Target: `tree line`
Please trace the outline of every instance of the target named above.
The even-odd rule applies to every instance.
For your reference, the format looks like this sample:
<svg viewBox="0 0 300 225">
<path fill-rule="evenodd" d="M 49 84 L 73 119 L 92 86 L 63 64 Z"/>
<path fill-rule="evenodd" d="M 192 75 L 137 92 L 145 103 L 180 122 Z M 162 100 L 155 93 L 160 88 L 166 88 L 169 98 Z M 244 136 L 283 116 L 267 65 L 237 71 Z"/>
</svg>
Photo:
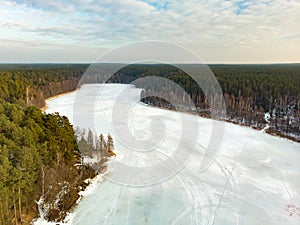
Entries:
<svg viewBox="0 0 300 225">
<path fill-rule="evenodd" d="M 208 65 L 219 83 L 222 90 L 227 111 L 226 120 L 249 126 L 256 128 L 264 128 L 268 122 L 269 127 L 267 132 L 274 133 L 299 141 L 300 137 L 300 64 L 284 64 L 280 65 Z M 214 104 L 218 103 L 220 96 L 216 95 L 210 95 L 208 100 L 204 93 L 208 90 L 202 90 L 199 86 L 188 74 L 181 70 L 177 66 L 167 65 L 130 65 L 123 68 L 117 72 L 110 78 L 109 82 L 130 83 L 139 78 L 150 76 L 163 77 L 173 81 L 184 89 L 188 95 L 182 94 L 170 89 L 170 85 L 161 80 L 159 85 L 155 85 L 149 86 L 148 81 L 140 81 L 137 86 L 145 89 L 146 94 L 152 96 L 142 100 L 149 104 L 170 108 L 170 104 L 154 96 L 162 96 L 166 99 L 174 99 L 179 100 L 179 104 L 186 105 L 187 98 L 191 98 L 196 107 L 196 112 L 203 116 L 211 117 L 211 107 L 214 107 L 208 103 Z M 201 85 L 206 87 L 212 93 L 216 92 L 216 86 L 211 84 L 212 78 L 207 75 L 207 71 L 202 74 L 200 66 L 188 65 L 187 69 L 201 78 Z M 266 112 L 270 115 L 270 119 L 266 120 L 265 117 Z"/>
<path fill-rule="evenodd" d="M 0 65 L 0 98 L 11 103 L 15 103 L 24 107 L 32 105 L 42 108 L 41 107 L 45 106 L 45 99 L 55 95 L 74 90 L 76 89 L 80 79 L 87 66 L 85 65 L 61 66 L 63 65 L 47 66 L 49 67 L 44 66 L 40 67 L 32 65 L 12 65 L 10 66 Z"/>
<path fill-rule="evenodd" d="M 146 83 L 140 82 L 138 87 L 145 88 L 146 94 L 155 96 L 159 95 L 169 99 L 179 100 L 183 106 L 190 97 L 195 104 L 197 113 L 203 116 L 211 117 L 212 104 L 217 104 L 220 96 L 205 96 L 205 91 L 187 74 L 176 66 L 159 64 L 138 64 L 129 66 L 118 64 L 96 64 L 89 68 L 87 64 L 25 64 L 23 65 L 0 65 L 0 97 L 10 102 L 14 102 L 22 106 L 35 105 L 42 108 L 45 104 L 45 98 L 68 91 L 74 90 L 77 86 L 86 83 L 99 83 L 106 82 L 129 83 L 139 78 L 150 76 L 164 77 L 180 85 L 189 95 L 184 95 L 168 89 L 168 85 L 159 85 L 167 87 L 161 90 L 157 90 Z M 277 65 L 208 65 L 214 74 L 222 89 L 227 112 L 226 120 L 261 129 L 268 123 L 268 132 L 277 134 L 298 140 L 300 135 L 299 127 L 300 121 L 300 64 L 279 64 Z M 172 108 L 172 106 L 163 101 L 163 98 L 151 97 L 143 100 L 147 103 L 163 107 Z M 210 86 L 210 77 L 204 77 L 200 82 L 214 93 L 214 86 Z M 200 68 L 190 63 L 186 68 L 201 77 L 201 71 L 194 71 Z M 112 70 L 117 67 L 123 68 L 116 72 Z M 265 120 L 265 113 L 271 116 Z M 80 80 L 85 72 L 84 79 Z"/>
</svg>

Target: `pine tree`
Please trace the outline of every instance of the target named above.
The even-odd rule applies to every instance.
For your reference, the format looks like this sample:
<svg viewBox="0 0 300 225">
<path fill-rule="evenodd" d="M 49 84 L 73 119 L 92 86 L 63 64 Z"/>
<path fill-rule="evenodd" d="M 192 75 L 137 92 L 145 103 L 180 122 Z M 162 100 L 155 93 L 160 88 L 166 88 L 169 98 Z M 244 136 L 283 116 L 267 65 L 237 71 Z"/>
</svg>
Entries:
<svg viewBox="0 0 300 225">
<path fill-rule="evenodd" d="M 87 142 L 90 147 L 91 150 L 94 146 L 94 137 L 93 132 L 89 129 L 88 131 Z"/>
<path fill-rule="evenodd" d="M 115 153 L 113 152 L 114 150 L 114 145 L 113 140 L 110 134 L 108 134 L 107 145 L 107 151 L 110 156 L 115 156 Z"/>
<path fill-rule="evenodd" d="M 107 157 L 106 151 L 106 147 L 107 145 L 104 137 L 103 134 L 100 134 L 99 139 L 99 147 L 100 155 L 103 157 Z"/>
</svg>

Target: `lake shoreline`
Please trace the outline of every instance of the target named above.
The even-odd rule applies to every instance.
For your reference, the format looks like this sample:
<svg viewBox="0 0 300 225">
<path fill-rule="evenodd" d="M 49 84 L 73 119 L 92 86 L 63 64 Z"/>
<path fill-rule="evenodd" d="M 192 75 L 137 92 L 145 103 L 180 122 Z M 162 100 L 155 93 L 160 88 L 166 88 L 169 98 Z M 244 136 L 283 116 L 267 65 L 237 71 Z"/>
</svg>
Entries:
<svg viewBox="0 0 300 225">
<path fill-rule="evenodd" d="M 66 92 L 56 95 L 50 97 L 45 99 L 45 106 L 44 106 L 41 108 L 39 109 L 43 112 L 44 112 L 48 109 L 48 105 L 47 102 L 55 99 L 59 97 L 61 97 L 66 95 L 71 94 L 77 91 L 78 89 L 76 88 L 75 90 Z"/>
<path fill-rule="evenodd" d="M 255 130 L 260 131 L 272 136 L 281 138 L 298 143 L 300 143 L 300 139 L 298 139 L 294 137 L 275 131 L 269 129 L 263 130 L 266 128 L 261 129 L 257 127 L 253 126 L 249 126 L 238 122 L 227 119 L 225 119 L 221 121 L 232 123 L 230 124 L 235 124 L 243 127 L 247 127 Z M 79 90 L 79 88 L 76 88 L 76 89 L 72 91 L 66 92 L 56 95 L 50 97 L 46 99 L 45 98 L 46 105 L 40 109 L 44 112 L 48 109 L 48 106 L 47 101 L 50 101 L 59 97 L 74 93 L 75 92 Z M 175 110 L 166 107 L 154 105 L 152 104 L 147 104 L 141 101 L 139 102 L 141 102 L 148 106 L 156 108 L 158 108 L 166 110 L 174 111 Z M 188 113 L 192 115 L 198 116 L 201 118 L 213 119 L 209 117 L 197 114 L 198 113 L 189 112 L 185 112 L 183 113 Z"/>
<path fill-rule="evenodd" d="M 116 171 L 113 164 L 108 164 L 108 169 L 115 172 L 104 177 L 104 181 L 96 185 L 97 189 L 91 195 L 82 198 L 79 204 L 68 211 L 71 219 L 66 223 L 60 224 L 103 224 L 111 222 L 121 225 L 125 218 L 133 218 L 141 224 L 146 220 L 151 224 L 157 222 L 158 214 L 161 219 L 158 223 L 163 224 L 169 224 L 167 217 L 177 218 L 178 212 L 189 210 L 189 204 L 193 205 L 200 201 L 207 205 L 212 201 L 217 204 L 223 193 L 220 187 L 220 181 L 226 185 L 226 181 L 232 177 L 233 183 L 226 187 L 230 190 L 236 190 L 235 182 L 239 183 L 243 199 L 241 204 L 245 204 L 250 213 L 246 218 L 250 224 L 258 221 L 254 215 L 258 212 L 250 210 L 258 205 L 265 206 L 258 209 L 263 215 L 275 211 L 282 219 L 296 220 L 288 215 L 284 214 L 286 205 L 297 205 L 289 199 L 287 195 L 281 196 L 284 191 L 291 192 L 298 189 L 298 184 L 293 181 L 299 172 L 297 159 L 299 155 L 298 144 L 278 137 L 272 137 L 261 131 L 255 130 L 245 126 L 237 126 L 231 123 L 223 123 L 226 127 L 218 155 L 215 161 L 201 177 L 195 176 L 193 171 L 199 171 L 199 163 L 203 158 L 202 148 L 195 152 L 182 171 L 175 174 L 174 179 L 171 178 L 162 185 L 157 186 L 153 185 L 146 189 L 140 189 L 110 181 Z M 139 92 L 133 92 L 129 90 L 124 95 L 129 102 L 138 106 L 133 110 L 135 117 L 131 120 L 137 123 L 136 130 L 147 129 L 153 117 L 160 119 L 164 122 L 168 132 L 166 138 L 165 146 L 161 145 L 155 148 L 158 154 L 153 157 L 143 157 L 137 158 L 135 154 L 131 155 L 131 150 L 122 147 L 118 141 L 116 145 L 125 156 L 121 162 L 129 165 L 136 160 L 142 165 L 157 165 L 157 161 L 162 161 L 172 153 L 172 147 L 179 142 L 183 143 L 181 150 L 190 153 L 189 146 L 194 149 L 194 144 L 183 138 L 193 137 L 193 131 L 189 129 L 182 135 L 180 112 L 176 112 L 162 108 L 146 107 L 151 106 L 138 101 Z M 98 88 L 95 84 L 94 89 L 87 86 L 76 94 L 83 94 L 82 101 L 78 102 L 79 108 L 86 109 L 80 112 L 76 125 L 82 127 L 91 125 L 86 118 L 98 118 L 90 121 L 98 125 L 98 132 L 107 132 L 112 130 L 111 117 L 111 111 L 114 110 L 115 100 L 123 92 L 118 85 L 113 85 L 104 92 L 102 101 L 106 103 L 100 111 L 88 110 L 95 105 L 94 98 L 98 93 Z M 215 139 L 211 135 L 211 127 L 215 122 L 211 119 L 194 114 L 185 114 L 185 122 L 198 123 L 201 134 L 198 144 L 205 147 L 208 141 Z M 57 111 L 67 116 L 73 114 L 74 94 L 72 94 L 49 102 L 49 112 Z M 235 196 L 226 198 L 224 205 L 229 206 L 229 211 L 223 211 L 228 219 L 222 217 L 221 220 L 228 221 L 232 224 L 236 215 L 233 209 L 239 210 Z M 184 187 L 192 186 L 205 191 L 195 192 L 195 197 L 189 198 L 189 192 Z M 265 224 L 267 220 L 276 225 L 276 219 L 270 216 L 259 222 Z M 192 214 L 187 216 L 210 216 L 209 212 L 202 214 L 199 210 L 196 215 Z M 279 185 L 282 179 L 280 175 L 284 176 L 287 186 Z M 190 218 L 175 221 L 186 225 Z M 127 108 L 123 101 L 119 104 L 125 108 L 118 108 L 121 112 Z M 157 203 L 157 214 L 152 211 L 153 205 Z M 120 119 L 120 123 L 126 122 L 127 116 Z M 285 171 L 290 172 L 291 176 L 285 176 Z M 168 154 L 167 156 L 158 153 L 161 152 Z M 125 184 L 133 183 L 129 180 Z M 179 203 L 177 208 L 174 202 Z M 256 198 L 258 194 L 263 197 Z M 253 199 L 252 204 L 247 203 Z M 204 183 L 209 185 L 200 186 Z M 128 134 L 124 133 L 124 138 Z M 217 159 L 225 160 L 221 162 Z"/>
<path fill-rule="evenodd" d="M 95 190 L 98 184 L 102 183 L 105 177 L 109 172 L 108 166 L 107 163 L 110 160 L 106 161 L 105 160 L 105 165 L 103 165 L 102 169 L 97 174 L 96 172 L 91 175 L 93 176 L 86 177 L 79 186 L 77 193 L 77 197 L 73 202 L 73 203 L 70 207 L 70 208 L 64 211 L 60 211 L 58 215 L 53 215 L 51 219 L 48 218 L 49 215 L 41 213 L 38 218 L 33 218 L 31 222 L 32 225 L 51 224 L 72 224 L 73 217 L 72 213 L 85 196 L 92 194 Z M 40 201 L 37 202 L 39 208 L 44 206 L 40 205 Z M 88 166 L 92 171 L 92 167 L 89 165 L 85 165 Z M 63 214 L 63 217 L 61 217 L 61 214 Z"/>
<path fill-rule="evenodd" d="M 77 197 L 73 198 L 71 206 L 67 209 L 52 213 L 51 211 L 44 214 L 45 213 L 41 211 L 37 217 L 32 218 L 30 224 L 36 225 L 45 224 L 69 224 L 72 220 L 72 213 L 77 206 L 82 200 L 86 196 L 92 193 L 97 185 L 102 182 L 105 177 L 109 172 L 109 167 L 108 162 L 111 160 L 108 158 L 103 162 L 101 163 L 99 171 L 95 171 L 94 164 L 86 163 L 80 165 L 87 168 L 82 170 L 84 171 L 87 169 L 95 172 L 90 172 L 88 176 L 87 176 L 78 184 Z M 77 91 L 79 89 L 75 89 L 75 90 L 55 95 L 45 99 L 45 106 L 39 109 L 46 114 L 46 111 L 49 107 L 47 103 L 57 98 L 71 94 Z M 37 202 L 37 207 L 43 207 L 43 203 L 40 205 L 38 200 Z M 78 166 L 74 165 L 75 167 L 79 170 Z"/>
<path fill-rule="evenodd" d="M 240 123 L 229 119 L 219 119 L 218 121 L 228 122 L 229 123 L 234 124 L 239 126 L 244 127 L 250 128 L 257 131 L 262 132 L 269 135 L 274 137 L 278 137 L 283 139 L 297 143 L 300 143 L 300 139 L 275 131 L 269 129 L 262 128 L 262 129 L 257 127 L 243 124 Z M 212 120 L 216 120 L 218 119 L 213 119 L 208 116 L 200 115 L 196 113 L 192 112 L 180 111 L 177 112 L 187 113 L 191 115 L 197 116 L 201 118 L 212 119 Z M 176 111 L 176 110 L 168 108 L 168 107 L 159 106 L 151 104 L 147 104 L 143 102 L 146 105 L 155 108 L 157 108 L 172 111 Z"/>
</svg>

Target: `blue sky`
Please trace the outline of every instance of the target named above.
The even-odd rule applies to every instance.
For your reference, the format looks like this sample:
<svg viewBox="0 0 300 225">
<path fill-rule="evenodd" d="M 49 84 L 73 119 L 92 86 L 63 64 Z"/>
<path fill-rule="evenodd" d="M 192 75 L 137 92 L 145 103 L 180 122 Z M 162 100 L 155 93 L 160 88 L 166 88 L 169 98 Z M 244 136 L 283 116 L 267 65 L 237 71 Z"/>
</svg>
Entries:
<svg viewBox="0 0 300 225">
<path fill-rule="evenodd" d="M 193 51 L 205 61 L 211 63 L 261 63 L 284 62 L 300 62 L 300 0 L 259 0 L 255 1 L 247 0 L 188 0 L 184 1 L 174 0 L 102 0 L 98 1 L 90 0 L 45 1 L 41 0 L 0 0 L 0 62 L 91 62 L 107 51 L 118 46 L 136 41 L 151 40 L 161 40 L 181 45 Z"/>
</svg>

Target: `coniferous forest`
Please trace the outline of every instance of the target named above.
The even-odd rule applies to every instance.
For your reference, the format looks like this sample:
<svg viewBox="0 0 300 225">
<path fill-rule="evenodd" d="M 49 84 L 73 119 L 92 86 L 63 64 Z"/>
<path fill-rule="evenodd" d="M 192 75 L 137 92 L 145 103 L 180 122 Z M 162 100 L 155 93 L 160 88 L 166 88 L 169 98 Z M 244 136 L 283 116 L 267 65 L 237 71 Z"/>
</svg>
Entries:
<svg viewBox="0 0 300 225">
<path fill-rule="evenodd" d="M 46 218 L 57 221 L 63 219 L 67 210 L 71 208 L 78 198 L 78 188 L 86 186 L 84 180 L 91 177 L 105 169 L 104 163 L 105 159 L 113 155 L 113 142 L 111 137 L 106 138 L 102 135 L 80 130 L 75 131 L 67 118 L 58 114 L 45 114 L 39 109 L 45 106 L 45 99 L 49 97 L 76 89 L 82 75 L 89 66 L 85 64 L 57 65 L 40 64 L 32 65 L 0 65 L 0 72 L 0 188 L 0 224 L 28 224 L 33 218 L 37 216 L 41 208 L 48 208 Z M 300 131 L 300 64 L 287 64 L 285 65 L 211 65 L 210 67 L 218 80 L 223 91 L 227 111 L 226 120 L 260 129 L 268 126 L 267 132 L 299 141 Z M 181 86 L 190 96 L 197 107 L 195 112 L 203 116 L 210 117 L 210 107 L 202 91 L 194 81 L 186 74 L 173 66 L 163 65 L 132 65 L 121 69 L 110 78 L 109 82 L 128 83 L 145 76 L 160 76 L 172 80 Z M 91 157 L 95 155 L 101 158 L 98 171 L 92 166 L 83 164 L 83 156 Z M 186 99 L 169 90 L 153 90 L 150 86 L 145 92 L 160 92 L 173 98 L 181 99 L 183 105 Z M 154 97 L 143 99 L 144 102 L 157 106 L 168 108 L 168 104 L 160 99 Z M 101 79 L 87 78 L 84 83 L 101 82 Z M 79 151 L 79 147 L 87 152 Z M 100 137 L 94 139 L 95 135 Z M 58 195 L 60 200 L 56 201 Z"/>
<path fill-rule="evenodd" d="M 106 169 L 104 163 L 113 152 L 113 142 L 110 135 L 107 140 L 101 133 L 97 139 L 90 129 L 87 136 L 84 131 L 78 129 L 76 134 L 67 117 L 61 116 L 57 113 L 51 114 L 44 113 L 38 108 L 44 106 L 45 98 L 76 89 L 82 69 L 75 66 L 71 69 L 55 67 L 50 69 L 46 68 L 16 68 L 12 69 L 3 68 L 0 72 L 0 170 L 0 224 L 4 225 L 11 224 L 29 224 L 32 219 L 43 213 L 44 218 L 54 221 L 60 221 L 66 216 L 66 212 L 72 207 L 78 198 L 78 192 L 87 186 L 86 179 L 91 178 Z M 97 164 L 90 165 L 83 162 L 85 157 L 91 157 L 95 155 L 100 159 Z"/>
<path fill-rule="evenodd" d="M 268 128 L 265 131 L 271 134 L 289 138 L 295 141 L 300 141 L 300 64 L 279 64 L 277 65 L 208 65 L 219 83 L 223 93 L 226 110 L 226 120 L 232 122 L 252 127 L 256 129 Z M 166 108 L 174 108 L 161 98 L 154 97 L 156 96 L 165 96 L 165 99 L 177 99 L 183 106 L 187 101 L 187 97 L 191 98 L 196 107 L 192 112 L 207 117 L 211 117 L 211 107 L 208 100 L 199 86 L 184 72 L 174 66 L 164 65 L 131 65 L 122 69 L 110 78 L 110 82 L 129 83 L 139 78 L 149 76 L 154 76 L 163 77 L 174 82 L 179 85 L 187 92 L 189 96 L 184 96 L 164 87 L 169 87 L 169 85 L 160 83 L 159 85 L 150 86 L 142 81 L 139 84 L 141 88 L 144 88 L 148 96 L 155 96 L 144 98 L 143 102 L 153 105 Z M 210 102 L 213 104 L 218 101 L 219 96 L 211 96 Z M 209 87 L 209 76 L 201 80 L 208 83 L 207 87 Z M 189 71 L 193 71 L 193 65 L 190 65 Z M 183 111 L 190 111 L 189 108 Z M 193 74 L 197 74 L 196 70 Z"/>
</svg>

